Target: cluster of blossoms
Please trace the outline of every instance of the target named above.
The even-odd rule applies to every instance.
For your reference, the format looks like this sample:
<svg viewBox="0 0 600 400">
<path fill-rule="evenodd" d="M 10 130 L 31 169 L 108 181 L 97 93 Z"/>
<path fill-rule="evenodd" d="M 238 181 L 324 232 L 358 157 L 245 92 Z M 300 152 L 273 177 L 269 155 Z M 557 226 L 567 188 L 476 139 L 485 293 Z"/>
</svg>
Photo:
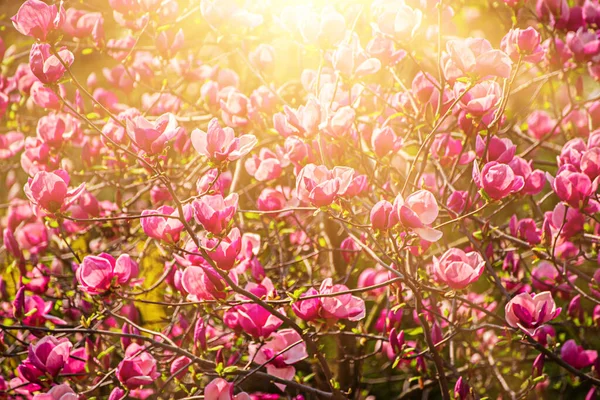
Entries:
<svg viewBox="0 0 600 400">
<path fill-rule="evenodd" d="M 184 0 L 96 0 L 77 2 L 46 0 L 4 0 L 0 36 L 0 183 L 5 188 L 0 195 L 0 399 L 46 400 L 188 399 L 223 400 L 438 398 L 442 399 L 533 398 L 567 394 L 590 400 L 600 395 L 600 202 L 600 7 L 598 0 L 517 0 L 448 2 L 440 0 L 366 0 L 294 5 L 292 1 Z"/>
</svg>

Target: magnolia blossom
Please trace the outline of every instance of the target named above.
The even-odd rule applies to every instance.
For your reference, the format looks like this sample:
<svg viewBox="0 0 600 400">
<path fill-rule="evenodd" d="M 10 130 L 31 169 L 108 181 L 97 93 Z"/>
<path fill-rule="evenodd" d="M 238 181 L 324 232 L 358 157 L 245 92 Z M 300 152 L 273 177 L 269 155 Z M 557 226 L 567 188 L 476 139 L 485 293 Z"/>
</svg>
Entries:
<svg viewBox="0 0 600 400">
<path fill-rule="evenodd" d="M 221 239 L 217 238 L 212 238 L 205 235 L 200 238 L 202 245 L 207 251 L 210 258 L 220 269 L 229 270 L 235 266 L 236 259 L 240 252 L 242 243 L 241 236 L 239 229 L 237 227 L 232 229 L 227 236 Z"/>
<path fill-rule="evenodd" d="M 561 313 L 561 307 L 557 308 L 550 292 L 547 291 L 532 295 L 528 293 L 521 293 L 511 299 L 507 304 L 505 308 L 506 318 L 507 323 L 512 327 L 521 329 L 531 335 L 535 334 L 536 330 L 542 326 L 547 322 L 556 318 Z"/>
<path fill-rule="evenodd" d="M 526 121 L 527 123 L 527 131 L 535 138 L 539 140 L 551 134 L 557 134 L 556 121 L 546 112 L 542 110 L 536 110 L 529 115 Z"/>
<path fill-rule="evenodd" d="M 212 267 L 208 266 L 195 266 L 191 265 L 186 267 L 181 276 L 181 284 L 183 288 L 188 294 L 187 299 L 190 301 L 195 301 L 219 299 L 224 299 L 227 295 L 225 289 L 227 288 L 226 283 Z"/>
<path fill-rule="evenodd" d="M 282 174 L 284 166 L 276 154 L 272 151 L 266 148 L 261 148 L 259 155 L 254 155 L 246 160 L 245 165 L 246 171 L 258 181 L 267 181 L 276 179 Z"/>
<path fill-rule="evenodd" d="M 443 71 L 446 79 L 453 81 L 461 77 L 475 75 L 479 77 L 496 76 L 506 78 L 510 76 L 512 62 L 506 53 L 492 48 L 491 44 L 486 39 L 478 38 L 468 38 L 466 39 L 457 39 L 448 41 L 446 45 L 446 50 L 442 56 Z"/>
<path fill-rule="evenodd" d="M 103 253 L 98 256 L 86 256 L 81 264 L 76 271 L 76 277 L 83 290 L 90 294 L 100 294 L 107 291 L 116 283 L 123 285 L 127 283 L 138 275 L 139 269 L 138 264 L 127 254 L 120 255 L 117 259 L 106 253 Z"/>
<path fill-rule="evenodd" d="M 553 178 L 547 174 L 547 176 L 556 195 L 563 201 L 572 207 L 580 209 L 586 206 L 591 195 L 596 192 L 598 185 L 598 179 L 591 180 L 587 175 L 573 170 L 573 168 L 567 167 L 565 168 L 561 168 L 555 178 Z"/>
<path fill-rule="evenodd" d="M 365 304 L 363 300 L 355 296 L 348 294 L 340 294 L 342 295 L 331 297 L 318 297 L 311 299 L 301 300 L 293 304 L 294 312 L 302 319 L 309 321 L 319 317 L 330 320 L 347 319 L 351 321 L 358 321 L 365 317 Z M 322 283 L 318 292 L 312 288 L 302 295 L 301 298 L 321 294 L 332 294 L 348 290 L 346 286 L 339 284 L 334 285 L 331 278 L 327 278 Z"/>
<path fill-rule="evenodd" d="M 103 24 L 103 17 L 101 13 L 97 12 L 90 12 L 73 8 L 67 8 L 65 15 L 65 19 L 62 30 L 69 35 L 74 37 L 81 38 L 92 35 L 95 28 L 98 29 L 97 26 Z"/>
<path fill-rule="evenodd" d="M 69 189 L 70 178 L 67 172 L 63 170 L 57 170 L 53 172 L 47 172 L 43 171 L 37 172 L 33 178 L 29 178 L 23 189 L 26 195 L 32 204 L 38 206 L 51 213 L 67 210 L 70 205 L 74 203 L 83 192 L 85 185 L 84 183 L 74 189 Z"/>
<path fill-rule="evenodd" d="M 287 105 L 283 107 L 285 113 L 276 113 L 273 117 L 273 124 L 275 129 L 283 136 L 288 137 L 292 135 L 296 135 L 308 137 L 316 133 L 321 122 L 321 107 L 317 100 L 311 97 L 307 101 L 305 105 L 302 105 L 296 110 L 289 107 Z"/>
<path fill-rule="evenodd" d="M 142 150 L 148 154 L 156 154 L 161 152 L 165 149 L 167 142 L 174 138 L 179 129 L 178 123 L 174 115 L 170 113 L 165 113 L 153 122 L 149 121 L 142 116 L 137 116 L 130 119 L 126 119 L 127 134 L 132 141 Z"/>
<path fill-rule="evenodd" d="M 381 200 L 372 207 L 370 214 L 370 218 L 371 226 L 375 229 L 382 230 L 386 230 L 391 228 L 397 224 L 399 220 L 398 214 L 393 205 L 389 202 L 385 200 Z"/>
<path fill-rule="evenodd" d="M 468 84 L 461 82 L 456 82 L 453 89 L 455 98 L 460 98 L 460 105 L 465 111 L 474 116 L 482 116 L 494 109 L 499 104 L 502 94 L 500 86 L 496 81 L 487 80 L 476 84 L 473 87 L 469 88 Z"/>
<path fill-rule="evenodd" d="M 214 378 L 204 389 L 204 398 L 207 400 L 251 400 L 251 398 L 248 394 L 244 392 L 234 395 L 234 385 L 228 382 L 222 378 Z"/>
<path fill-rule="evenodd" d="M 74 61 L 74 57 L 73 53 L 65 48 L 62 49 L 57 52 L 58 56 L 50 53 L 51 46 L 45 43 L 33 45 L 30 52 L 30 67 L 32 72 L 41 82 L 46 84 L 56 82 L 62 78 L 66 71 L 66 67 L 69 67 Z"/>
<path fill-rule="evenodd" d="M 597 351 L 593 350 L 586 350 L 581 346 L 577 344 L 575 340 L 571 339 L 565 342 L 561 348 L 561 358 L 566 362 L 572 366 L 577 369 L 581 369 L 593 365 L 596 361 L 598 356 Z"/>
<path fill-rule="evenodd" d="M 131 343 L 125 351 L 125 358 L 117 365 L 116 375 L 120 382 L 126 387 L 130 389 L 135 389 L 141 386 L 152 384 L 160 375 L 157 369 L 157 363 L 153 356 L 143 347 L 135 343 Z"/>
<path fill-rule="evenodd" d="M 515 157 L 508 164 L 516 175 L 522 177 L 524 181 L 524 186 L 520 192 L 523 194 L 531 195 L 535 195 L 541 192 L 544 187 L 546 182 L 544 173 L 540 170 L 532 170 L 531 165 L 531 161 L 528 162 L 519 157 Z"/>
<path fill-rule="evenodd" d="M 265 345 L 251 344 L 249 347 L 249 356 L 258 364 L 266 364 L 266 369 L 268 374 L 287 380 L 293 380 L 296 371 L 292 365 L 308 357 L 306 350 L 306 345 L 300 335 L 292 329 L 282 329 L 271 334 Z M 281 384 L 276 384 L 281 390 L 285 390 L 285 385 Z"/>
<path fill-rule="evenodd" d="M 415 232 L 418 236 L 427 241 L 432 242 L 438 241 L 442 236 L 442 232 L 432 228 L 429 226 L 437 219 L 439 212 L 439 208 L 436 200 L 433 194 L 426 190 L 420 190 L 408 196 L 405 201 L 399 194 L 394 201 L 394 207 L 397 211 L 401 225 Z"/>
<path fill-rule="evenodd" d="M 26 0 L 19 9 L 16 15 L 11 18 L 13 25 L 17 31 L 24 35 L 32 37 L 41 41 L 46 41 L 51 33 L 61 28 L 65 18 L 64 10 L 61 3 L 58 8 L 56 5 L 49 5 L 40 0 Z"/>
<path fill-rule="evenodd" d="M 480 254 L 476 252 L 472 252 L 466 253 L 458 248 L 451 248 L 444 253 L 440 258 L 433 256 L 433 271 L 437 280 L 446 284 L 453 289 L 460 290 L 465 288 L 470 284 L 478 280 L 482 273 L 485 267 L 485 262 Z"/>
<path fill-rule="evenodd" d="M 79 398 L 78 396 L 68 384 L 61 384 L 51 388 L 48 392 L 44 393 L 37 394 L 33 396 L 33 400 L 78 400 Z"/>
<path fill-rule="evenodd" d="M 193 202 L 194 216 L 197 222 L 202 225 L 204 229 L 214 234 L 219 234 L 226 229 L 237 210 L 239 196 L 235 192 L 224 198 L 221 194 L 203 196 Z"/>
<path fill-rule="evenodd" d="M 142 211 L 141 225 L 144 231 L 144 233 L 150 237 L 172 243 L 179 241 L 180 233 L 184 230 L 184 225 L 180 219 L 179 211 L 169 206 L 160 206 L 157 210 L 146 210 Z M 192 218 L 192 208 L 187 205 L 183 206 L 184 217 L 187 222 Z"/>
<path fill-rule="evenodd" d="M 401 138 L 397 137 L 392 128 L 387 126 L 380 128 L 375 128 L 371 136 L 371 145 L 375 153 L 379 157 L 383 157 L 387 155 L 392 152 L 396 151 L 402 147 L 403 141 Z"/>
<path fill-rule="evenodd" d="M 234 161 L 242 157 L 250 152 L 257 142 L 257 138 L 253 135 L 243 135 L 236 138 L 233 129 L 229 127 L 222 128 L 215 117 L 209 123 L 208 128 L 206 132 L 198 129 L 192 130 L 191 139 L 192 143 L 197 152 L 207 157 L 215 162 Z"/>
<path fill-rule="evenodd" d="M 474 161 L 473 174 L 473 178 L 476 184 L 493 200 L 500 200 L 523 189 L 525 182 L 522 176 L 517 176 L 512 169 L 508 165 L 499 163 L 495 161 L 486 163 L 483 170 L 479 171 L 477 161 Z"/>
<path fill-rule="evenodd" d="M 516 62 L 520 59 L 527 62 L 536 63 L 540 62 L 543 58 L 544 52 L 543 48 L 540 46 L 541 38 L 540 34 L 532 26 L 525 29 L 511 29 L 503 38 L 501 42 L 501 49 L 508 54 L 512 61 Z"/>
<path fill-rule="evenodd" d="M 31 379 L 30 378 L 44 374 L 47 374 L 52 377 L 56 377 L 69 362 L 72 345 L 67 338 L 59 339 L 53 336 L 45 336 L 37 342 L 29 345 L 28 356 L 26 360 L 19 368 L 20 372 L 24 374 L 26 378 L 36 382 L 37 378 Z"/>
<path fill-rule="evenodd" d="M 12 157 L 22 150 L 24 146 L 24 136 L 22 133 L 15 131 L 11 131 L 4 134 L 0 134 L 0 160 L 4 160 Z"/>
<path fill-rule="evenodd" d="M 354 197 L 363 189 L 366 184 L 366 176 L 362 175 L 357 175 L 353 168 L 336 166 L 330 171 L 326 166 L 322 165 L 308 164 L 299 172 L 296 181 L 296 193 L 299 199 L 310 203 L 317 207 L 321 207 L 329 205 L 339 197 Z"/>
</svg>

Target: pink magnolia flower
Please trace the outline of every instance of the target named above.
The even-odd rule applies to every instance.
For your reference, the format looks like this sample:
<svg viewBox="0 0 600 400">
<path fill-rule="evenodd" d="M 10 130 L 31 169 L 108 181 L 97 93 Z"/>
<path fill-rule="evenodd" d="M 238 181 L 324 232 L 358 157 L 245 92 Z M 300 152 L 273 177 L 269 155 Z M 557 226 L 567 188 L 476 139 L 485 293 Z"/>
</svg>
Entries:
<svg viewBox="0 0 600 400">
<path fill-rule="evenodd" d="M 173 58 L 182 47 L 183 47 L 185 39 L 184 34 L 182 29 L 179 29 L 176 33 L 175 30 L 166 30 L 159 33 L 156 39 L 155 44 L 157 49 L 159 53 L 163 58 L 168 59 Z"/>
<path fill-rule="evenodd" d="M 583 154 L 587 151 L 588 147 L 582 138 L 576 138 L 569 141 L 563 145 L 560 155 L 557 158 L 559 168 L 560 167 L 570 164 L 577 169 L 579 168 L 581 159 Z"/>
<path fill-rule="evenodd" d="M 564 280 L 559 268 L 556 267 L 551 263 L 547 261 L 541 261 L 531 272 L 531 282 L 534 289 L 542 291 L 548 291 L 555 293 L 558 291 L 565 293 L 569 293 L 573 290 L 571 286 L 577 278 L 577 276 L 570 273 L 567 274 L 568 283 Z"/>
<path fill-rule="evenodd" d="M 67 324 L 64 320 L 58 318 L 50 314 L 54 305 L 52 301 L 46 301 L 37 295 L 30 296 L 25 294 L 25 287 L 23 286 L 18 290 L 13 303 L 13 314 L 15 318 L 22 319 L 23 324 L 35 326 L 43 326 L 47 320 L 57 324 Z"/>
<path fill-rule="evenodd" d="M 457 190 L 450 195 L 447 200 L 446 207 L 452 212 L 456 215 L 462 214 L 469 205 L 470 201 L 468 192 L 464 191 L 459 191 Z"/>
<path fill-rule="evenodd" d="M 234 395 L 234 385 L 228 382 L 222 378 L 214 378 L 204 389 L 204 398 L 207 400 L 251 400 L 251 398 L 248 394 L 244 392 Z"/>
<path fill-rule="evenodd" d="M 541 192 L 544 187 L 546 182 L 544 172 L 540 170 L 532 170 L 531 165 L 531 161 L 528 162 L 519 157 L 515 157 L 508 164 L 516 175 L 522 177 L 524 181 L 524 186 L 521 190 L 520 193 L 528 195 L 535 195 Z"/>
<path fill-rule="evenodd" d="M 254 343 L 249 345 L 249 356 L 258 364 L 266 364 L 267 373 L 274 376 L 287 380 L 293 380 L 296 371 L 292 365 L 308 357 L 306 350 L 306 345 L 300 335 L 292 329 L 283 329 L 271 334 L 263 346 Z M 285 390 L 285 385 L 281 384 L 276 384 L 281 390 Z"/>
<path fill-rule="evenodd" d="M 239 229 L 236 227 L 231 230 L 227 236 L 221 239 L 213 237 L 203 236 L 200 239 L 204 248 L 207 249 L 207 252 L 210 257 L 220 269 L 229 270 L 235 266 L 236 259 L 240 252 L 242 243 L 241 236 Z"/>
<path fill-rule="evenodd" d="M 133 89 L 135 84 L 135 78 L 131 78 L 134 72 L 129 70 L 121 64 L 119 64 L 112 69 L 108 68 L 103 68 L 103 74 L 106 79 L 110 84 L 116 88 L 120 89 L 129 94 Z M 129 109 L 124 111 L 125 113 L 129 112 L 133 112 L 135 113 L 138 109 Z"/>
<path fill-rule="evenodd" d="M 167 113 L 160 116 L 156 121 L 152 122 L 148 121 L 142 116 L 137 116 L 130 119 L 126 119 L 127 133 L 131 140 L 141 149 L 146 153 L 150 155 L 159 153 L 163 151 L 168 141 L 174 138 L 180 128 L 174 114 Z"/>
<path fill-rule="evenodd" d="M 73 346 L 72 345 L 67 338 L 59 339 L 53 336 L 45 336 L 34 344 L 29 345 L 27 361 L 36 368 L 43 373 L 46 373 L 53 377 L 57 376 L 69 361 L 70 353 Z"/>
<path fill-rule="evenodd" d="M 78 198 L 83 192 L 85 185 L 84 183 L 74 189 L 69 190 L 69 186 L 70 179 L 67 172 L 63 170 L 57 170 L 53 172 L 40 171 L 36 173 L 34 177 L 28 179 L 28 183 L 24 187 L 24 191 L 31 203 L 42 208 L 50 213 L 54 213 L 58 211 L 64 211 L 70 207 Z"/>
<path fill-rule="evenodd" d="M 86 256 L 76 271 L 76 277 L 82 289 L 88 293 L 93 295 L 105 293 L 115 285 L 123 285 L 129 282 L 138 275 L 139 269 L 138 264 L 127 254 L 122 254 L 116 259 L 107 253 L 103 253 L 98 256 Z"/>
<path fill-rule="evenodd" d="M 262 43 L 257 46 L 255 50 L 249 53 L 248 58 L 250 61 L 259 71 L 266 72 L 270 71 L 274 67 L 275 53 L 275 49 L 269 44 Z"/>
<path fill-rule="evenodd" d="M 518 238 L 526 241 L 530 244 L 535 245 L 540 243 L 541 239 L 542 231 L 538 228 L 534 219 L 530 218 L 524 218 L 520 220 L 517 219 L 516 215 L 513 215 L 510 220 L 509 224 L 511 235 L 518 237 Z"/>
<path fill-rule="evenodd" d="M 301 300 L 293 303 L 292 307 L 295 314 L 303 320 L 307 321 L 311 321 L 319 317 L 320 306 L 321 306 L 320 298 L 316 297 L 311 299 Z M 320 293 L 315 289 L 310 287 L 307 291 L 300 296 L 301 299 L 305 297 L 318 295 Z"/>
<path fill-rule="evenodd" d="M 61 60 L 69 67 L 74 61 L 74 57 L 73 53 L 65 48 L 58 51 L 58 57 L 50 52 L 51 46 L 45 42 L 41 44 L 33 44 L 31 49 L 29 62 L 32 73 L 42 82 L 46 84 L 55 82 L 61 79 L 67 70 L 60 60 Z"/>
<path fill-rule="evenodd" d="M 77 131 L 77 125 L 71 118 L 66 116 L 66 114 L 53 112 L 40 118 L 36 128 L 37 137 L 44 142 L 51 146 L 56 148 L 61 147 L 66 140 L 70 139 Z"/>
<path fill-rule="evenodd" d="M 568 32 L 566 38 L 566 42 L 573 55 L 576 62 L 589 62 L 596 63 L 600 62 L 600 39 L 598 36 L 597 32 L 587 30 L 587 28 L 581 27 L 576 32 L 572 31 Z"/>
<path fill-rule="evenodd" d="M 146 235 L 150 237 L 172 243 L 179 241 L 180 234 L 183 230 L 184 226 L 180 219 L 179 211 L 169 206 L 165 205 L 160 207 L 156 210 L 146 210 L 142 211 L 142 215 L 147 217 L 141 218 L 141 225 Z M 183 206 L 184 217 L 187 222 L 192 218 L 192 207 L 188 205 Z M 159 214 L 161 215 L 151 216 L 155 214 Z"/>
<path fill-rule="evenodd" d="M 61 384 L 51 388 L 48 392 L 44 393 L 36 394 L 33 398 L 33 400 L 78 400 L 79 398 L 78 396 L 68 384 Z"/>
<path fill-rule="evenodd" d="M 397 224 L 399 220 L 398 214 L 393 205 L 389 202 L 385 200 L 381 200 L 375 204 L 371 210 L 370 215 L 370 219 L 371 225 L 373 229 L 382 230 L 386 230 L 391 228 Z"/>
<path fill-rule="evenodd" d="M 239 327 L 252 336 L 258 338 L 266 338 L 279 328 L 282 325 L 283 321 L 260 305 L 255 303 L 243 304 L 233 309 L 233 314 L 236 314 Z M 265 278 L 259 283 L 248 283 L 245 288 L 248 291 L 260 298 L 273 298 L 276 294 L 273 284 L 269 278 Z M 240 301 L 249 300 L 245 296 L 239 295 L 235 297 Z M 284 313 L 284 310 L 281 308 L 277 310 Z"/>
<path fill-rule="evenodd" d="M 420 190 L 409 195 L 405 201 L 399 194 L 394 201 L 394 206 L 397 211 L 401 225 L 415 232 L 420 238 L 430 242 L 434 242 L 438 240 L 442 237 L 442 232 L 432 228 L 429 226 L 437 219 L 439 212 L 437 202 L 433 194 L 426 190 Z"/>
<path fill-rule="evenodd" d="M 349 290 L 345 285 L 338 284 L 334 285 L 331 278 L 327 278 L 322 283 L 319 291 L 312 288 L 300 296 L 300 300 L 293 304 L 293 309 L 297 316 L 306 321 L 311 321 L 320 317 L 329 320 L 347 319 L 351 321 L 358 321 L 365 317 L 365 305 L 363 300 L 350 294 L 342 294 L 338 296 L 330 297 L 318 297 L 302 300 L 303 298 L 325 294 L 331 294 Z"/>
<path fill-rule="evenodd" d="M 411 7 L 403 2 L 390 2 L 379 5 L 380 9 L 375 8 L 376 24 L 374 24 L 374 29 L 397 40 L 408 40 L 415 36 L 422 23 L 423 13 L 420 9 Z"/>
<path fill-rule="evenodd" d="M 19 152 L 24 148 L 24 136 L 22 133 L 15 131 L 11 131 L 4 134 L 0 134 L 0 160 L 5 160 L 11 158 Z"/>
<path fill-rule="evenodd" d="M 402 138 L 396 136 L 392 128 L 388 126 L 381 128 L 377 128 L 373 130 L 371 137 L 371 146 L 373 150 L 378 157 L 383 157 L 387 155 L 392 152 L 399 150 L 403 143 Z"/>
<path fill-rule="evenodd" d="M 536 5 L 536 12 L 540 18 L 544 18 L 549 17 L 552 25 L 553 25 L 557 22 L 564 24 L 569 18 L 570 11 L 569 6 L 566 0 L 537 0 Z"/>
<path fill-rule="evenodd" d="M 590 149 L 583 153 L 580 163 L 580 167 L 581 171 L 589 177 L 592 181 L 596 179 L 600 174 L 600 147 L 595 147 Z"/>
<path fill-rule="evenodd" d="M 183 288 L 188 294 L 187 299 L 190 301 L 195 301 L 219 299 L 223 299 L 227 297 L 227 283 L 209 266 L 195 266 L 191 265 L 186 267 L 181 276 L 181 284 Z"/>
<path fill-rule="evenodd" d="M 220 173 L 218 169 L 214 168 L 208 171 L 197 180 L 196 186 L 197 192 L 201 195 L 206 194 L 210 191 L 224 195 L 228 190 L 231 185 L 232 181 L 232 175 L 230 171 L 221 172 Z"/>
<path fill-rule="evenodd" d="M 446 284 L 452 289 L 459 290 L 466 288 L 470 284 L 478 280 L 485 268 L 485 262 L 480 254 L 476 252 L 472 252 L 466 253 L 462 250 L 455 248 L 451 248 L 444 253 L 440 258 L 433 256 L 433 272 L 437 280 Z"/>
<path fill-rule="evenodd" d="M 580 209 L 586 206 L 591 195 L 596 192 L 598 184 L 598 179 L 592 180 L 585 174 L 573 170 L 573 168 L 565 167 L 561 167 L 558 173 L 553 180 L 551 176 L 547 175 L 548 178 L 554 191 L 560 199 L 572 207 Z"/>
<path fill-rule="evenodd" d="M 366 183 L 366 176 L 356 174 L 353 168 L 337 166 L 330 170 L 323 165 L 308 164 L 298 172 L 296 183 L 296 190 L 298 198 L 302 201 L 309 202 L 317 207 L 327 206 L 340 197 L 352 197 L 359 193 Z"/>
<path fill-rule="evenodd" d="M 221 194 L 203 196 L 193 202 L 194 215 L 197 222 L 202 225 L 204 229 L 214 234 L 219 234 L 227 228 L 237 210 L 239 197 L 237 193 L 233 193 L 224 198 Z"/>
<path fill-rule="evenodd" d="M 547 322 L 556 318 L 561 313 L 561 308 L 557 308 L 550 292 L 546 291 L 532 295 L 529 293 L 521 293 L 511 299 L 507 304 L 505 308 L 506 318 L 507 323 L 512 327 L 521 329 L 531 335 L 535 334 L 536 330 Z"/>
<path fill-rule="evenodd" d="M 370 54 L 371 56 L 377 58 L 381 62 L 382 66 L 391 66 L 395 65 L 404 58 L 407 54 L 405 50 L 395 50 L 393 40 L 387 37 L 377 35 L 370 40 L 366 47 L 366 52 Z"/>
<path fill-rule="evenodd" d="M 455 385 L 454 390 L 454 394 L 456 399 L 459 400 L 467 400 L 473 397 L 471 393 L 472 391 L 471 387 L 469 385 L 466 380 L 465 380 L 460 376 Z"/>
<path fill-rule="evenodd" d="M 432 143 L 430 150 L 432 158 L 437 159 L 442 166 L 452 166 L 458 157 L 461 156 L 458 160 L 459 165 L 464 165 L 472 162 L 475 157 L 474 151 L 463 152 L 463 145 L 461 139 L 457 138 L 456 139 L 452 138 L 451 134 L 445 133 L 436 135 Z"/>
<path fill-rule="evenodd" d="M 491 44 L 486 39 L 478 38 L 468 38 L 451 40 L 447 42 L 446 49 L 442 56 L 442 63 L 445 76 L 450 82 L 462 77 L 475 76 L 481 78 L 492 76 L 496 76 L 506 78 L 510 76 L 512 62 L 506 53 L 492 48 Z"/>
<path fill-rule="evenodd" d="M 389 280 L 390 276 L 390 272 L 384 268 L 380 264 L 375 268 L 367 268 L 363 270 L 359 276 L 357 283 L 357 287 L 363 288 L 383 283 Z M 386 287 L 384 286 L 382 287 L 369 290 L 367 293 L 373 296 L 378 296 L 386 292 Z"/>
<path fill-rule="evenodd" d="M 559 130 L 555 129 L 556 125 L 556 121 L 546 112 L 541 110 L 534 110 L 528 117 L 526 121 L 528 126 L 527 129 L 528 133 L 538 140 L 547 137 L 550 133 L 555 134 Z"/>
<path fill-rule="evenodd" d="M 343 43 L 338 45 L 332 56 L 332 65 L 334 69 L 343 75 L 349 77 L 361 77 L 374 74 L 381 69 L 381 63 L 378 58 L 371 57 L 362 49 L 355 35 L 353 40 L 349 43 Z"/>
<path fill-rule="evenodd" d="M 319 129 L 325 133 L 335 138 L 340 138 L 348 137 L 348 133 L 352 127 L 355 120 L 356 114 L 355 110 L 349 106 L 339 107 L 335 112 L 329 112 L 323 122 L 319 125 Z"/>
<path fill-rule="evenodd" d="M 573 338 L 565 342 L 561 348 L 561 358 L 570 365 L 577 369 L 581 369 L 593 365 L 596 361 L 598 356 L 597 351 L 593 350 L 584 350 L 582 346 L 578 345 Z"/>
<path fill-rule="evenodd" d="M 282 167 L 284 166 L 275 153 L 267 148 L 263 147 L 260 151 L 258 157 L 255 153 L 251 158 L 248 158 L 245 162 L 246 171 L 258 181 L 262 182 L 276 179 L 281 176 L 283 171 Z"/>
<path fill-rule="evenodd" d="M 324 297 L 320 298 L 321 304 L 321 316 L 326 319 L 347 319 L 351 321 L 357 321 L 363 319 L 365 316 L 365 305 L 364 300 L 350 294 L 343 294 L 333 297 Z M 327 278 L 322 283 L 319 290 L 319 294 L 333 294 L 339 292 L 347 291 L 348 289 L 345 285 L 335 284 L 334 285 L 331 278 Z"/>
<path fill-rule="evenodd" d="M 229 86 L 222 89 L 219 93 L 220 98 L 219 103 L 221 110 L 221 116 L 225 124 L 230 127 L 242 127 L 248 125 L 255 112 L 249 98 L 235 87 Z"/>
<path fill-rule="evenodd" d="M 129 389 L 136 389 L 140 386 L 152 384 L 160 375 L 157 369 L 157 363 L 153 356 L 142 346 L 136 343 L 132 343 L 127 348 L 125 352 L 125 358 L 117 365 L 116 375 L 120 382 Z"/>
<path fill-rule="evenodd" d="M 78 38 L 82 38 L 93 35 L 94 29 L 98 24 L 103 25 L 103 15 L 99 12 L 90 12 L 76 9 L 71 7 L 66 10 L 64 23 L 61 29 L 68 35 Z"/>
<path fill-rule="evenodd" d="M 34 255 L 43 253 L 48 248 L 48 232 L 43 222 L 31 222 L 23 225 L 17 228 L 14 232 L 15 239 L 18 244 L 18 247 L 23 250 L 27 250 L 30 254 Z"/>
<path fill-rule="evenodd" d="M 556 232 L 560 231 L 561 236 L 565 238 L 569 238 L 578 234 L 583 231 L 585 222 L 585 216 L 576 208 L 566 206 L 563 202 L 559 202 L 552 211 L 545 212 L 545 220 L 547 220 L 550 227 Z"/>
<path fill-rule="evenodd" d="M 284 113 L 276 113 L 273 117 L 273 126 L 282 136 L 287 137 L 294 135 L 309 137 L 317 133 L 322 119 L 321 115 L 322 113 L 320 104 L 316 99 L 311 97 L 307 101 L 306 105 L 302 105 L 296 110 L 284 105 Z"/>
<path fill-rule="evenodd" d="M 65 14 L 61 3 L 58 9 L 56 5 L 49 5 L 39 0 L 26 0 L 19 9 L 16 15 L 11 18 L 13 25 L 17 31 L 24 35 L 29 36 L 41 41 L 46 41 L 53 32 L 61 28 L 65 18 Z"/>
<path fill-rule="evenodd" d="M 266 188 L 262 190 L 262 191 L 257 200 L 257 206 L 258 210 L 263 211 L 274 211 L 283 209 L 287 203 L 287 199 L 282 191 L 270 188 Z"/>
<path fill-rule="evenodd" d="M 507 164 L 502 164 L 495 161 L 486 163 L 480 173 L 477 161 L 474 161 L 473 178 L 478 187 L 484 190 L 489 197 L 494 200 L 500 200 L 523 189 L 525 183 L 523 177 L 517 176 Z"/>
<path fill-rule="evenodd" d="M 229 127 L 222 128 L 215 117 L 209 123 L 207 132 L 198 129 L 192 130 L 191 139 L 192 143 L 197 152 L 218 163 L 226 161 L 234 161 L 242 157 L 250 152 L 257 142 L 257 138 L 253 135 L 243 135 L 236 139 L 233 129 Z"/>
<path fill-rule="evenodd" d="M 187 373 L 187 369 L 193 362 L 189 357 L 185 356 L 180 356 L 174 360 L 170 367 L 170 373 L 176 376 L 180 380 L 184 378 Z M 181 371 L 178 373 L 176 372 Z"/>
<path fill-rule="evenodd" d="M 500 86 L 496 81 L 487 80 L 476 84 L 471 88 L 469 89 L 467 83 L 460 82 L 456 82 L 453 87 L 455 99 L 460 97 L 459 106 L 471 115 L 480 117 L 493 110 L 499 104 L 502 94 Z"/>
<path fill-rule="evenodd" d="M 41 81 L 37 81 L 32 85 L 30 94 L 32 101 L 38 106 L 44 108 L 55 110 L 59 110 L 62 106 L 61 100 L 54 91 L 50 87 L 46 87 Z M 63 89 L 64 87 L 60 84 L 59 89 L 64 98 L 66 94 Z"/>
<path fill-rule="evenodd" d="M 508 54 L 512 61 L 517 62 L 521 57 L 523 61 L 534 63 L 537 63 L 541 61 L 544 54 L 544 49 L 540 46 L 541 38 L 539 32 L 532 27 L 529 27 L 525 29 L 511 29 L 503 38 L 500 46 L 503 51 Z"/>
</svg>

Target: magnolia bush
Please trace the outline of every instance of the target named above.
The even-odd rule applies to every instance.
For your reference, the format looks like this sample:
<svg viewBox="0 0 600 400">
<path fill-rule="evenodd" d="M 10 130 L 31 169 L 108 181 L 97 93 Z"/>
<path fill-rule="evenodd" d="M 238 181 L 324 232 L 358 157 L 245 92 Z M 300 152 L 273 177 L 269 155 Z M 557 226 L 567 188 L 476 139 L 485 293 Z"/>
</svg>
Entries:
<svg viewBox="0 0 600 400">
<path fill-rule="evenodd" d="M 600 395 L 600 197 L 600 5 L 597 0 L 362 0 L 305 2 L 286 0 L 239 1 L 235 0 L 3 0 L 0 35 L 0 231 L 0 399 L 66 400 L 87 399 L 203 399 L 207 400 L 344 399 L 478 399 L 595 398 Z"/>
</svg>

